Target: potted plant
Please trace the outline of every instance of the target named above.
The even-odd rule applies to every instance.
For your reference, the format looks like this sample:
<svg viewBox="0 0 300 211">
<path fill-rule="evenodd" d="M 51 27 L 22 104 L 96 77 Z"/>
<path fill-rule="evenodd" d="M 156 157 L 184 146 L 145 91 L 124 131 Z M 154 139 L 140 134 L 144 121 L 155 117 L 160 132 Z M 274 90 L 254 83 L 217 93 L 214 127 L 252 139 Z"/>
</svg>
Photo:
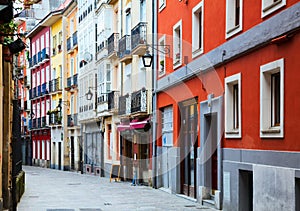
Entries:
<svg viewBox="0 0 300 211">
<path fill-rule="evenodd" d="M 161 60 L 160 62 L 161 70 L 164 70 L 164 60 Z"/>
</svg>

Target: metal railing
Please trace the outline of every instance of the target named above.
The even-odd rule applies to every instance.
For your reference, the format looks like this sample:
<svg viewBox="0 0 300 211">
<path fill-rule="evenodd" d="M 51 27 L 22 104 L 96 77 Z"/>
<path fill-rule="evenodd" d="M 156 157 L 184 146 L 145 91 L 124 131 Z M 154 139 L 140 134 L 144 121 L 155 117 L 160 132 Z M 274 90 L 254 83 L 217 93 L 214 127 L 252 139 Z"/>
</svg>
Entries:
<svg viewBox="0 0 300 211">
<path fill-rule="evenodd" d="M 147 42 L 146 38 L 147 34 L 147 23 L 143 22 L 141 22 L 131 30 L 131 43 L 132 49 L 136 48 L 138 45 L 143 44 L 145 45 Z"/>
<path fill-rule="evenodd" d="M 73 75 L 73 85 L 77 86 L 78 84 L 78 74 L 74 74 L 76 75 Z"/>
<path fill-rule="evenodd" d="M 126 96 L 120 96 L 119 99 L 119 103 L 118 114 L 121 115 L 126 114 L 126 99 L 129 97 L 125 95 Z"/>
<path fill-rule="evenodd" d="M 118 52 L 119 42 L 119 33 L 113 33 L 108 39 L 108 55 L 109 55 L 115 52 Z"/>
<path fill-rule="evenodd" d="M 126 35 L 122 37 L 119 42 L 119 58 L 122 58 L 128 55 L 130 55 L 131 51 L 131 40 L 130 35 Z"/>
<path fill-rule="evenodd" d="M 73 46 L 72 47 L 76 46 L 78 44 L 77 37 L 77 32 L 78 31 L 74 32 L 72 36 Z"/>
</svg>

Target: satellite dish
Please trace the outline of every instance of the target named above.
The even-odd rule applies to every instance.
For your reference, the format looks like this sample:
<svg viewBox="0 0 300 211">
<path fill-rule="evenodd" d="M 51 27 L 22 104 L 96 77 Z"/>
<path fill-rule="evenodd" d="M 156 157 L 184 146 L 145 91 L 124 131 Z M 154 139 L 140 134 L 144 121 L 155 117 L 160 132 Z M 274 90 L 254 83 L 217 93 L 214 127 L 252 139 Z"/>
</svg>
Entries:
<svg viewBox="0 0 300 211">
<path fill-rule="evenodd" d="M 84 60 L 89 62 L 90 61 L 92 60 L 92 56 L 89 52 L 85 52 L 83 56 Z"/>
</svg>

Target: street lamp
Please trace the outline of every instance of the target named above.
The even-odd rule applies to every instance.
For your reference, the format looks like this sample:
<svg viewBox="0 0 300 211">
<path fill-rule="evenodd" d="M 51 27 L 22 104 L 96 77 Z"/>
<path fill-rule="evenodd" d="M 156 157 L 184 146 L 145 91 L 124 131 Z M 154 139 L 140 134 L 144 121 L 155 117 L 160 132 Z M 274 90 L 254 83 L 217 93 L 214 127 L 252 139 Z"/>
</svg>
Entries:
<svg viewBox="0 0 300 211">
<path fill-rule="evenodd" d="M 89 91 L 84 95 L 86 95 L 86 99 L 89 100 L 91 100 L 93 96 L 93 94 L 91 90 L 91 88 L 89 88 Z"/>
<path fill-rule="evenodd" d="M 170 46 L 168 45 L 147 45 L 147 47 L 150 47 L 155 50 L 165 55 L 168 54 L 170 58 Z M 146 54 L 142 56 L 142 59 L 144 67 L 151 67 L 153 60 L 153 54 L 152 56 L 147 48 Z M 161 50 L 156 47 L 163 47 L 164 50 Z"/>
<path fill-rule="evenodd" d="M 153 57 L 149 52 L 149 50 L 147 50 L 145 55 L 142 56 L 142 59 L 144 67 L 151 67 L 153 59 Z"/>
</svg>

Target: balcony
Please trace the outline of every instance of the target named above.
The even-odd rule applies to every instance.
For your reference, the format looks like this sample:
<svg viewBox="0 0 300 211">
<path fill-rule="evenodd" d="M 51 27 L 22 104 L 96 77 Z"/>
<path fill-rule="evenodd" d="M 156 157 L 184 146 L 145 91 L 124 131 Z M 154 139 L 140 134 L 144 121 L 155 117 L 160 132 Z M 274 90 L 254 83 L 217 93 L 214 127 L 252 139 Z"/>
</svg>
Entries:
<svg viewBox="0 0 300 211">
<path fill-rule="evenodd" d="M 38 63 L 42 62 L 42 52 L 40 52 L 42 51 L 38 52 L 37 57 Z"/>
<path fill-rule="evenodd" d="M 114 113 L 118 111 L 118 104 L 119 106 L 118 102 L 119 104 L 118 98 L 119 100 L 119 92 L 117 91 L 113 91 L 107 94 L 109 95 L 107 95 L 108 101 L 108 110 L 109 110 Z"/>
<path fill-rule="evenodd" d="M 55 92 L 60 92 L 62 91 L 62 87 L 61 78 L 59 77 L 55 79 L 54 79 L 49 82 L 49 92 L 55 94 L 57 93 Z"/>
<path fill-rule="evenodd" d="M 44 62 L 49 61 L 50 57 L 49 54 L 50 56 L 49 47 L 44 48 L 41 52 L 42 54 L 42 62 Z"/>
<path fill-rule="evenodd" d="M 32 94 L 32 89 L 30 89 L 29 92 L 29 100 L 33 99 Z"/>
<path fill-rule="evenodd" d="M 73 84 L 71 85 L 75 86 L 73 88 L 77 87 L 78 85 L 78 74 L 74 74 L 76 75 L 73 75 Z"/>
<path fill-rule="evenodd" d="M 78 31 L 74 32 L 72 36 L 73 46 L 71 47 L 76 48 L 78 45 L 77 36 L 77 32 Z"/>
<path fill-rule="evenodd" d="M 55 91 L 62 91 L 62 82 L 60 77 L 59 77 L 55 79 L 54 78 Z"/>
<path fill-rule="evenodd" d="M 46 83 L 43 83 L 42 86 L 42 95 L 44 95 L 49 94 L 47 85 L 47 81 Z"/>
<path fill-rule="evenodd" d="M 130 115 L 131 111 L 131 96 L 127 94 L 127 95 L 124 96 L 120 96 L 119 99 L 119 103 L 118 114 L 121 115 Z"/>
<path fill-rule="evenodd" d="M 122 115 L 126 114 L 126 98 L 129 96 L 120 96 L 119 98 L 119 102 L 118 115 Z"/>
<path fill-rule="evenodd" d="M 41 128 L 41 118 L 37 118 L 37 123 L 36 128 Z"/>
<path fill-rule="evenodd" d="M 40 97 L 42 94 L 41 90 L 41 86 L 39 85 L 37 88 L 37 97 Z"/>
<path fill-rule="evenodd" d="M 34 129 L 35 129 L 37 124 L 35 123 L 37 123 L 37 119 L 33 119 L 32 122 L 31 128 Z"/>
<path fill-rule="evenodd" d="M 49 81 L 49 92 L 52 93 L 55 91 L 54 82 L 54 80 L 50 80 L 52 81 Z"/>
<path fill-rule="evenodd" d="M 67 40 L 67 49 L 68 53 L 72 48 L 72 46 L 71 39 L 72 39 L 70 36 Z"/>
<path fill-rule="evenodd" d="M 108 47 L 108 58 L 110 59 L 114 59 L 118 58 L 118 54 L 119 40 L 119 34 L 117 33 L 113 33 L 108 39 L 108 44 L 107 49 Z"/>
<path fill-rule="evenodd" d="M 99 60 L 107 56 L 107 40 L 103 41 L 97 46 L 96 51 L 96 60 Z"/>
<path fill-rule="evenodd" d="M 32 99 L 33 99 L 37 97 L 36 95 L 37 91 L 36 93 L 36 87 L 32 89 Z"/>
<path fill-rule="evenodd" d="M 68 127 L 71 127 L 78 126 L 78 114 L 70 114 L 72 115 L 68 115 L 68 119 L 67 123 Z"/>
<path fill-rule="evenodd" d="M 145 89 L 141 89 L 143 90 L 140 90 L 131 94 L 131 113 L 134 113 L 147 112 L 147 91 Z"/>
<path fill-rule="evenodd" d="M 33 66 L 36 66 L 38 64 L 37 61 L 37 55 L 34 55 L 32 58 Z"/>
<path fill-rule="evenodd" d="M 131 30 L 131 38 L 132 54 L 139 55 L 144 55 L 147 49 L 147 23 L 143 22 L 141 22 Z"/>
<path fill-rule="evenodd" d="M 130 35 L 126 35 L 122 37 L 119 42 L 119 54 L 120 62 L 125 62 L 132 59 L 131 54 L 131 40 Z"/>
<path fill-rule="evenodd" d="M 29 68 L 32 68 L 33 66 L 33 59 L 32 58 L 28 58 Z"/>
<path fill-rule="evenodd" d="M 73 76 L 67 78 L 67 87 L 71 87 L 72 83 L 72 77 Z"/>
<path fill-rule="evenodd" d="M 61 124 L 61 120 L 62 120 L 61 116 L 58 115 L 58 113 L 53 113 L 50 115 L 49 124 L 52 125 L 58 125 L 59 124 L 60 125 Z"/>
<path fill-rule="evenodd" d="M 46 116 L 43 116 L 41 119 L 41 127 L 46 127 L 47 123 L 46 120 Z"/>
</svg>

